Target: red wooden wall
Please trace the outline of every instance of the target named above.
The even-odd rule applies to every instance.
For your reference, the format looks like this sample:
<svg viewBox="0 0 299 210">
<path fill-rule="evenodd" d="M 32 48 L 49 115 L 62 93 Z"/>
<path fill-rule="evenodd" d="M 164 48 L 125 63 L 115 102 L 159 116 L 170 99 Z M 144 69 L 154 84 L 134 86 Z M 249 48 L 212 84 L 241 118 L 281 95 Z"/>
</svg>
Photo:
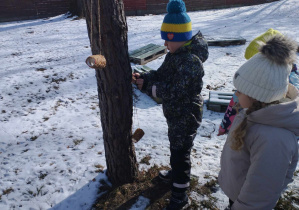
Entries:
<svg viewBox="0 0 299 210">
<path fill-rule="evenodd" d="M 17 20 L 30 19 L 49 17 L 65 13 L 69 11 L 71 3 L 71 0 L 0 0 L 0 22 Z M 126 14 L 131 15 L 160 14 L 166 12 L 166 6 L 169 0 L 123 0 Z M 221 8 L 236 6 L 240 6 L 258 4 L 264 3 L 276 0 L 184 0 L 188 11 Z"/>
<path fill-rule="evenodd" d="M 69 11 L 70 7 L 70 0 L 0 0 L 0 22 L 3 21 L 8 21 L 28 19 L 32 19 L 48 17 L 66 13 Z"/>
<path fill-rule="evenodd" d="M 124 4 L 125 10 L 146 10 L 146 1 L 148 0 L 124 0 Z"/>
<path fill-rule="evenodd" d="M 225 8 L 228 7 L 239 6 L 252 5 L 270 2 L 271 1 L 278 1 L 276 0 L 184 0 L 185 3 L 187 8 L 187 11 L 191 11 L 209 9 Z M 169 1 L 170 0 L 123 0 L 124 2 L 126 13 L 128 15 L 134 15 L 155 14 L 166 13 L 166 6 Z"/>
</svg>

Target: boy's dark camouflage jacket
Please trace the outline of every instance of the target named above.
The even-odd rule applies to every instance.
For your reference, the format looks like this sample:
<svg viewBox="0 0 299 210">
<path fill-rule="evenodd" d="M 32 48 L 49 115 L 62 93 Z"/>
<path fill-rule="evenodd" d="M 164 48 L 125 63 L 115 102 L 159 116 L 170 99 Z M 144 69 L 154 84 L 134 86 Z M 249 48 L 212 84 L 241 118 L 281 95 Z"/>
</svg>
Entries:
<svg viewBox="0 0 299 210">
<path fill-rule="evenodd" d="M 185 45 L 177 50 L 175 53 L 168 53 L 163 63 L 156 72 L 153 70 L 147 73 L 142 74 L 141 76 L 144 80 L 143 90 L 150 96 L 152 93 L 152 86 L 156 85 L 157 89 L 156 96 L 163 99 L 163 111 L 166 118 L 176 117 L 188 114 L 192 114 L 194 109 L 199 111 L 201 102 L 200 92 L 201 92 L 203 84 L 202 78 L 204 75 L 203 63 L 208 59 L 208 47 L 207 43 L 203 38 L 201 32 L 199 32 L 194 36 L 193 36 L 189 45 Z"/>
</svg>

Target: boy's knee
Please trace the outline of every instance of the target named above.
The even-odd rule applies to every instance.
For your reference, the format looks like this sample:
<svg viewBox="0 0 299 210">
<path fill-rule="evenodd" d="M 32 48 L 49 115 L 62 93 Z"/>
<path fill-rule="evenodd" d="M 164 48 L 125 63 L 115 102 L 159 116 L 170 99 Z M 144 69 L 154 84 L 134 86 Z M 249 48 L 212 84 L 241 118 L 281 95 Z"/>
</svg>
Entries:
<svg viewBox="0 0 299 210">
<path fill-rule="evenodd" d="M 173 136 L 169 136 L 170 144 L 170 149 L 172 150 L 181 151 L 185 151 L 191 149 L 193 145 L 193 141 L 196 135 L 196 132 L 195 134 L 187 136 L 184 136 L 184 137 L 180 135 Z"/>
</svg>

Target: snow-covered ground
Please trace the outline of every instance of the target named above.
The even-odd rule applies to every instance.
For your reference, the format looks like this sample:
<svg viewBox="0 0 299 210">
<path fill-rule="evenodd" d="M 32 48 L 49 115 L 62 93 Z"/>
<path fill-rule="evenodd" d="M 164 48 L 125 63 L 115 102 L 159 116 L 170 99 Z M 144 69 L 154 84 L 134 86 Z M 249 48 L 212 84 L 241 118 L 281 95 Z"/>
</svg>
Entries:
<svg viewBox="0 0 299 210">
<path fill-rule="evenodd" d="M 75 210 L 88 209 L 96 197 L 100 179 L 107 179 L 105 174 L 96 172 L 101 166 L 105 170 L 106 166 L 97 94 L 95 72 L 85 64 L 85 58 L 91 54 L 85 20 L 72 20 L 62 15 L 53 18 L 27 21 L 0 23 L 0 176 L 0 210 L 17 209 L 46 209 L 61 210 L 68 209 Z M 298 21 L 299 17 L 299 0 L 282 0 L 266 4 L 237 8 L 192 12 L 188 13 L 192 19 L 194 33 L 201 30 L 204 35 L 215 37 L 243 37 L 247 39 L 246 45 L 225 47 L 209 47 L 210 56 L 204 65 L 205 71 L 203 95 L 207 100 L 209 91 L 205 86 L 219 87 L 219 91 L 232 91 L 232 76 L 239 66 L 245 61 L 244 52 L 249 41 L 269 28 L 273 28 L 299 41 Z M 147 155 L 151 156 L 150 165 L 140 164 L 140 169 L 146 169 L 154 165 L 169 165 L 169 147 L 166 122 L 163 116 L 161 106 L 139 91 L 134 90 L 140 99 L 134 105 L 133 128 L 142 128 L 146 134 L 136 145 L 136 154 L 139 161 Z M 199 176 L 199 183 L 204 185 L 208 177 L 216 177 L 219 171 L 219 159 L 226 136 L 217 137 L 217 130 L 223 114 L 209 111 L 205 106 L 202 126 L 198 131 L 192 155 L 192 174 Z M 159 31 L 164 15 L 149 15 L 140 17 L 127 17 L 129 30 L 128 35 L 130 51 L 151 43 L 163 45 Z M 219 189 L 213 196 L 218 198 L 217 205 L 219 209 L 223 209 L 229 201 Z M 146 64 L 154 69 L 158 68 L 165 56 Z M 148 201 L 143 197 L 131 209 L 139 209 L 135 206 L 143 206 Z M 299 188 L 299 176 L 289 188 Z M 205 199 L 201 196 L 193 195 L 200 199 Z"/>
</svg>

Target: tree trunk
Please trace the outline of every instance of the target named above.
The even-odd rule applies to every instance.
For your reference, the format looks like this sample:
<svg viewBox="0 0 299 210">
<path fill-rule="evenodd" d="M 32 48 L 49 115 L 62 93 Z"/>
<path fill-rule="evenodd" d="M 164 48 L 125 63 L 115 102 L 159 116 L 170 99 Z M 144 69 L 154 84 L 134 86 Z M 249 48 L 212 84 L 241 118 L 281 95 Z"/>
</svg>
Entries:
<svg viewBox="0 0 299 210">
<path fill-rule="evenodd" d="M 138 167 L 136 159 L 135 150 L 132 140 L 132 121 L 133 107 L 131 78 L 132 72 L 130 64 L 128 52 L 127 29 L 126 19 L 122 0 L 89 0 L 85 2 L 87 27 L 93 55 L 98 54 L 103 54 L 107 61 L 105 69 L 97 69 L 96 74 L 98 89 L 99 102 L 103 132 L 104 143 L 107 168 L 107 176 L 113 185 L 117 186 L 134 181 L 138 174 Z"/>
<path fill-rule="evenodd" d="M 71 0 L 70 3 L 70 12 L 72 15 L 76 15 L 81 18 L 84 17 L 85 17 L 84 10 L 84 6 L 85 0 Z"/>
</svg>

